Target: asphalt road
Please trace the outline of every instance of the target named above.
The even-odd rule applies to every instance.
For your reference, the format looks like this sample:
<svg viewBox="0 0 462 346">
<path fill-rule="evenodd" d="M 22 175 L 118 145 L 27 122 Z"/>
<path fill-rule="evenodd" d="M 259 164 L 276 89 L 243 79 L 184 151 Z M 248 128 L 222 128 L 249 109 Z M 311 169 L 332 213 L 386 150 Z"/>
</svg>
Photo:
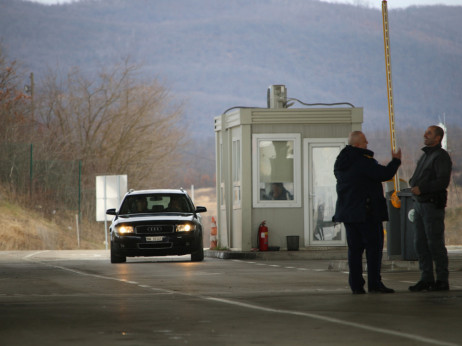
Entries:
<svg viewBox="0 0 462 346">
<path fill-rule="evenodd" d="M 347 286 L 347 273 L 329 269 L 329 260 L 226 260 L 207 258 L 201 263 L 190 263 L 189 256 L 128 259 L 125 264 L 110 264 L 108 251 L 38 251 L 34 252 L 0 252 L 0 345 L 256 345 L 457 345 L 462 343 L 462 329 L 460 325 L 462 314 L 462 271 L 453 271 L 450 276 L 451 292 L 409 293 L 407 287 L 419 279 L 417 271 L 396 271 L 383 273 L 385 285 L 397 289 L 395 294 L 378 294 L 352 295 Z"/>
</svg>

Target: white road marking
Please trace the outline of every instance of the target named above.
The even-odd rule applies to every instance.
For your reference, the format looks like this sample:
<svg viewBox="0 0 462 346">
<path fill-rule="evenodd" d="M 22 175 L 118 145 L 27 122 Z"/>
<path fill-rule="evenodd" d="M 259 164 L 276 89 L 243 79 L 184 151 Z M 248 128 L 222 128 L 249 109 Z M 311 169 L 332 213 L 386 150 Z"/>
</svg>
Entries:
<svg viewBox="0 0 462 346">
<path fill-rule="evenodd" d="M 204 299 L 242 307 L 250 309 L 273 313 L 294 315 L 297 316 L 306 317 L 336 324 L 347 326 L 370 331 L 404 338 L 420 342 L 423 342 L 431 344 L 449 346 L 456 346 L 459 345 L 442 341 L 413 334 L 400 332 L 388 329 L 370 326 L 364 324 L 346 321 L 340 319 L 328 317 L 316 314 L 304 312 L 289 310 L 269 308 L 247 303 L 240 302 L 227 299 L 211 297 L 203 297 Z"/>
<path fill-rule="evenodd" d="M 49 250 L 45 250 L 41 251 L 38 251 L 30 254 L 24 257 L 26 258 L 30 258 L 38 254 L 49 252 Z"/>
<path fill-rule="evenodd" d="M 237 259 L 235 259 L 231 261 L 249 264 L 254 264 L 260 266 L 265 266 L 279 268 L 289 269 L 293 269 L 301 271 L 314 271 L 321 272 L 328 271 L 327 269 L 323 269 L 315 268 L 315 269 L 299 267 L 287 266 L 278 265 L 270 264 L 262 262 L 246 261 L 241 260 Z"/>
<path fill-rule="evenodd" d="M 92 274 L 69 268 L 62 266 L 54 265 L 40 261 L 32 261 L 36 263 L 39 263 L 46 266 L 70 272 L 78 275 L 97 278 L 106 280 L 110 280 L 137 286 L 141 288 L 145 288 L 162 293 L 172 294 L 175 293 L 179 293 L 174 291 L 145 285 L 141 285 L 134 281 L 130 281 L 125 279 L 114 278 L 114 277 Z M 26 260 L 31 261 L 31 259 L 25 257 Z"/>
<path fill-rule="evenodd" d="M 383 328 L 371 326 L 365 324 L 347 321 L 336 318 L 329 317 L 312 313 L 290 310 L 271 308 L 261 306 L 252 304 L 235 301 L 228 299 L 204 296 L 158 288 L 146 285 L 141 285 L 135 282 L 117 278 L 102 275 L 92 274 L 69 268 L 61 266 L 53 265 L 39 261 L 33 261 L 44 265 L 71 272 L 79 275 L 93 277 L 107 280 L 111 280 L 128 284 L 136 285 L 141 288 L 147 288 L 157 292 L 169 294 L 175 294 L 187 296 L 192 296 L 201 299 L 208 300 L 255 310 L 280 314 L 285 314 L 310 318 L 335 324 L 347 326 L 379 333 L 408 339 L 419 342 L 424 342 L 430 344 L 445 346 L 458 346 L 458 344 L 451 343 L 408 333 L 401 332 Z M 34 254 L 30 254 L 24 258 L 31 261 L 29 258 Z"/>
</svg>

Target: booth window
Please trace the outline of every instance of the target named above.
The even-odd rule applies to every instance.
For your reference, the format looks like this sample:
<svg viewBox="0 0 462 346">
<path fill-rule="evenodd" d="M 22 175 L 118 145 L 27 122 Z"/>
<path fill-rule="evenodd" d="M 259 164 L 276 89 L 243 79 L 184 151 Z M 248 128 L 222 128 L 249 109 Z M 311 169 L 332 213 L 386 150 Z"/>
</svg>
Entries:
<svg viewBox="0 0 462 346">
<path fill-rule="evenodd" d="M 232 144 L 232 167 L 233 189 L 233 207 L 240 207 L 241 201 L 241 160 L 240 143 L 240 139 L 233 139 Z"/>
<path fill-rule="evenodd" d="M 219 171 L 220 177 L 219 175 L 220 189 L 220 204 L 221 208 L 225 208 L 225 186 L 223 170 L 223 154 L 224 156 L 223 148 L 223 144 L 221 141 L 221 137 L 220 139 L 220 147 L 219 166 Z"/>
<path fill-rule="evenodd" d="M 253 201 L 254 207 L 295 207 L 300 206 L 300 156 L 299 152 L 300 144 L 300 135 L 296 134 L 255 134 L 253 137 L 253 146 L 254 150 L 253 161 Z"/>
</svg>

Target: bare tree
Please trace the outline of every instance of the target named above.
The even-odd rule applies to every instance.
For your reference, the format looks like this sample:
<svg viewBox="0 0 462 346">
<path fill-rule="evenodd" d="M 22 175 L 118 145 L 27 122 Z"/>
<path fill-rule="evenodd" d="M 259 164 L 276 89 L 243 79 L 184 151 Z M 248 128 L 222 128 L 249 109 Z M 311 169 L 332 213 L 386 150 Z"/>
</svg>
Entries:
<svg viewBox="0 0 462 346">
<path fill-rule="evenodd" d="M 92 81 L 77 70 L 72 71 L 64 83 L 57 82 L 60 79 L 50 73 L 42 90 L 43 94 L 39 113 L 40 119 L 46 129 L 47 148 L 54 148 L 62 158 L 72 158 L 82 160 L 86 178 L 89 183 L 94 183 L 94 174 L 128 174 L 130 187 L 139 188 L 168 186 L 175 183 L 176 171 L 181 164 L 181 151 L 187 142 L 187 132 L 181 118 L 181 107 L 174 105 L 167 90 L 156 80 L 146 84 L 134 76 L 140 69 L 126 61 L 120 66 L 116 66 L 110 71 L 103 71 Z"/>
<path fill-rule="evenodd" d="M 20 69 L 16 61 L 9 61 L 5 51 L 0 42 L 0 131 L 0 137 L 2 142 L 14 142 L 22 139 L 19 137 L 25 132 L 25 128 L 31 125 L 29 116 L 30 114 L 30 109 L 28 106 L 30 97 L 25 93 L 20 85 L 23 79 Z"/>
<path fill-rule="evenodd" d="M 24 192 L 29 185 L 29 181 L 27 176 L 28 170 L 28 158 L 29 148 L 23 143 L 25 138 L 31 138 L 30 133 L 34 133 L 34 123 L 31 117 L 31 97 L 25 93 L 22 86 L 23 78 L 23 74 L 17 62 L 13 60 L 9 60 L 5 51 L 0 42 L 0 183 L 8 187 L 12 197 L 18 198 Z"/>
</svg>

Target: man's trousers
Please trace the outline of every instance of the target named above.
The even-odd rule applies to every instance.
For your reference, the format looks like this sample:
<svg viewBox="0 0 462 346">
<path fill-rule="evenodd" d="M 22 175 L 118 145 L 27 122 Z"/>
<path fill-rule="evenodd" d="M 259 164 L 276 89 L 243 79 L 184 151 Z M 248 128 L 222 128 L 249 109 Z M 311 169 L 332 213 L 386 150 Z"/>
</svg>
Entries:
<svg viewBox="0 0 462 346">
<path fill-rule="evenodd" d="M 418 256 L 421 273 L 421 281 L 433 283 L 435 279 L 433 271 L 433 262 L 435 262 L 436 280 L 444 282 L 448 282 L 448 261 L 447 250 L 445 246 L 444 231 L 445 227 L 444 225 L 445 209 L 439 209 L 432 203 L 420 203 L 415 201 L 414 205 L 415 211 L 414 226 L 415 224 L 415 248 Z"/>
<path fill-rule="evenodd" d="M 348 248 L 349 278 L 349 285 L 353 291 L 362 289 L 365 283 L 362 273 L 362 255 L 366 250 L 367 269 L 368 277 L 368 290 L 377 289 L 381 282 L 381 267 L 384 237 L 383 227 L 382 222 L 367 222 L 363 223 L 345 223 Z"/>
</svg>

